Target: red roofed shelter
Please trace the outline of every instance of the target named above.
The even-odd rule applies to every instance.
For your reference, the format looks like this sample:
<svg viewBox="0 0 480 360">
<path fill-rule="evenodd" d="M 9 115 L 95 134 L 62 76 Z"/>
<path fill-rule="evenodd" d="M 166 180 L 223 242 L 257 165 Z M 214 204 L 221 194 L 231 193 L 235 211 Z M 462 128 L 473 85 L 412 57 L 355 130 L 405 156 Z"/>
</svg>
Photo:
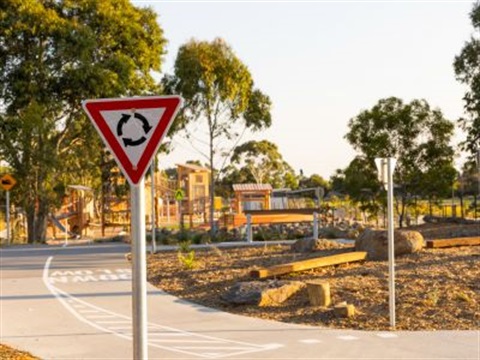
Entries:
<svg viewBox="0 0 480 360">
<path fill-rule="evenodd" d="M 234 205 L 234 209 L 237 214 L 243 214 L 244 210 L 271 210 L 271 200 L 272 186 L 269 184 L 234 184 L 233 188 L 235 196 Z"/>
</svg>

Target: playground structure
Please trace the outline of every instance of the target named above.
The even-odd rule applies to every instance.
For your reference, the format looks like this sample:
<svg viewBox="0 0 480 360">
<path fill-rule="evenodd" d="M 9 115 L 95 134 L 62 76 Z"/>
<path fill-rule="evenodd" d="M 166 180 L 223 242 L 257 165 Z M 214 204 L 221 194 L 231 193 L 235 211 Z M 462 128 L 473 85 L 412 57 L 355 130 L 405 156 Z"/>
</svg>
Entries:
<svg viewBox="0 0 480 360">
<path fill-rule="evenodd" d="M 210 169 L 193 164 L 177 164 L 177 179 L 170 179 L 162 172 L 155 172 L 153 199 L 151 190 L 152 182 L 150 177 L 146 179 L 145 203 L 146 225 L 151 228 L 154 220 L 157 227 L 172 226 L 183 226 L 187 221 L 191 228 L 198 227 L 208 227 L 208 215 L 210 211 Z M 220 197 L 215 199 L 216 218 L 219 226 L 228 228 L 244 226 L 247 222 L 246 213 L 250 212 L 255 219 L 255 223 L 289 223 L 310 221 L 313 213 L 318 211 L 319 198 L 321 191 L 317 189 L 309 189 L 298 191 L 287 189 L 274 190 L 270 184 L 236 184 L 232 186 L 235 194 L 234 200 L 226 206 Z M 55 238 L 67 238 L 85 236 L 107 236 L 130 231 L 130 199 L 126 190 L 123 196 L 111 192 L 102 194 L 101 200 L 96 203 L 92 189 L 81 185 L 70 185 L 62 206 L 59 210 L 49 216 L 49 236 Z M 113 180 L 116 187 L 127 186 L 122 176 L 116 177 L 114 172 Z M 313 192 L 315 196 L 305 196 L 305 192 Z M 155 211 L 155 219 L 152 219 L 152 206 Z M 221 209 L 224 214 L 218 214 Z"/>
<path fill-rule="evenodd" d="M 323 189 L 319 188 L 312 188 L 293 191 L 289 189 L 278 189 L 274 190 L 270 184 L 233 184 L 234 195 L 234 200 L 232 206 L 234 210 L 234 214 L 226 214 L 219 219 L 219 225 L 228 228 L 236 228 L 247 224 L 247 215 L 252 216 L 252 222 L 256 224 L 312 222 L 313 213 L 323 213 L 324 211 L 320 209 L 320 201 L 323 194 Z M 313 193 L 312 198 L 304 195 L 309 193 Z"/>
<path fill-rule="evenodd" d="M 94 216 L 94 202 L 93 189 L 80 185 L 69 185 L 67 194 L 64 199 L 62 207 L 56 212 L 50 214 L 48 218 L 49 222 L 47 232 L 52 238 L 63 237 L 74 237 L 89 236 L 90 223 Z"/>
<path fill-rule="evenodd" d="M 106 191 L 102 195 L 100 201 L 95 202 L 92 189 L 78 185 L 70 185 L 68 194 L 65 198 L 60 209 L 49 216 L 49 237 L 58 238 L 86 236 L 109 236 L 130 231 L 130 198 L 127 191 L 122 195 Z M 145 182 L 145 206 L 146 224 L 152 226 L 152 206 L 155 210 L 155 226 L 176 226 L 187 217 L 191 224 L 205 224 L 209 208 L 209 169 L 190 164 L 184 165 L 177 165 L 177 179 L 170 179 L 162 172 L 155 172 L 153 199 L 151 194 L 152 180 L 148 176 Z M 113 178 L 114 185 L 118 188 L 126 187 L 125 179 L 114 169 Z M 179 190 L 182 194 L 182 199 L 176 199 Z"/>
<path fill-rule="evenodd" d="M 191 228 L 195 224 L 206 224 L 210 207 L 210 169 L 192 164 L 177 164 L 178 184 L 178 188 L 184 198 L 178 200 L 180 205 L 180 222 L 183 226 L 185 217 L 187 217 Z"/>
</svg>

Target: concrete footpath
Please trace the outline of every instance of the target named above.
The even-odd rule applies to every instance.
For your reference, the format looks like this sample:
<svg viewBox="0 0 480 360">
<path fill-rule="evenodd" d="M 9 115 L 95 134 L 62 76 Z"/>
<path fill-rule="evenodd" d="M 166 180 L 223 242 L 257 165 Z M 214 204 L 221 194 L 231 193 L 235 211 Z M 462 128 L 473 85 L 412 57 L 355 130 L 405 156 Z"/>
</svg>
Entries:
<svg viewBox="0 0 480 360">
<path fill-rule="evenodd" d="M 124 255 L 131 250 L 127 244 L 104 244 L 69 247 L 31 247 L 0 249 L 1 275 L 0 342 L 29 352 L 43 359 L 132 359 L 131 298 L 131 269 Z M 335 330 L 281 323 L 228 314 L 184 301 L 148 286 L 149 359 L 399 359 L 449 359 L 480 360 L 480 331 L 393 332 L 376 332 Z"/>
</svg>

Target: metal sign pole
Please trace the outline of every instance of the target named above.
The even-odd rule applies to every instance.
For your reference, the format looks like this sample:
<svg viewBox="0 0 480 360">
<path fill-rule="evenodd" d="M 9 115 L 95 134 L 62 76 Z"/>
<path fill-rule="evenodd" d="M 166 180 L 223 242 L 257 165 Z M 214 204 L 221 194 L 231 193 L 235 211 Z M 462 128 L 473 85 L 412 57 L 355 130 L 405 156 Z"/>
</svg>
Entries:
<svg viewBox="0 0 480 360">
<path fill-rule="evenodd" d="M 152 158 L 151 167 L 151 216 L 152 230 L 151 237 L 152 249 L 152 253 L 155 254 L 156 252 L 156 234 L 155 230 L 156 226 L 155 195 L 155 157 Z"/>
<path fill-rule="evenodd" d="M 148 360 L 148 356 L 147 307 L 146 278 L 146 250 L 145 237 L 146 233 L 145 228 L 145 182 L 143 177 L 136 186 L 131 185 L 131 221 L 132 227 L 131 231 L 132 237 L 132 286 L 133 322 L 134 360 Z"/>
<path fill-rule="evenodd" d="M 7 235 L 6 233 L 7 239 L 7 245 L 10 245 L 10 191 L 7 190 L 6 193 L 6 227 Z"/>
<path fill-rule="evenodd" d="M 68 227 L 69 229 L 68 222 L 68 217 L 66 217 L 65 220 L 65 234 L 64 245 L 65 247 L 68 246 L 68 234 L 69 230 Z"/>
<path fill-rule="evenodd" d="M 394 223 L 393 200 L 393 170 L 394 166 L 392 158 L 387 158 L 387 195 L 388 217 L 388 248 L 389 282 L 389 299 L 390 321 L 390 325 L 392 329 L 395 329 L 396 324 L 395 319 L 395 275 L 394 252 Z"/>
</svg>

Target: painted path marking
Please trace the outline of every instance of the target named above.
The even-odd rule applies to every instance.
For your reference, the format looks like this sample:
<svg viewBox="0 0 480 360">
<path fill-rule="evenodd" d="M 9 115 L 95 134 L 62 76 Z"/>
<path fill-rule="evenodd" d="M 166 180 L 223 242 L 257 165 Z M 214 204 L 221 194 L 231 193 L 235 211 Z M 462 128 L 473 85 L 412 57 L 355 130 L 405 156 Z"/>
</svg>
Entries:
<svg viewBox="0 0 480 360">
<path fill-rule="evenodd" d="M 196 356 L 202 358 L 220 358 L 237 356 L 252 353 L 277 349 L 284 346 L 280 344 L 273 344 L 259 345 L 202 335 L 149 322 L 148 326 L 149 334 L 149 346 L 179 353 Z M 126 340 L 132 340 L 132 321 L 130 317 L 119 314 L 97 306 L 75 297 L 53 285 L 60 278 L 66 277 L 69 283 L 70 277 L 87 276 L 97 276 L 94 274 L 77 274 L 75 270 L 68 275 L 57 270 L 51 273 L 56 277 L 49 277 L 49 270 L 53 257 L 49 257 L 44 267 L 43 280 L 45 285 L 61 304 L 78 320 L 89 325 L 102 332 L 109 333 Z M 115 280 L 100 280 L 104 281 L 117 281 Z"/>
<path fill-rule="evenodd" d="M 107 269 L 83 270 L 64 270 L 57 270 L 53 271 L 49 276 L 49 280 L 51 284 L 60 283 L 83 283 L 88 282 L 123 281 L 131 281 L 132 277 L 131 273 L 131 269 Z"/>
</svg>

